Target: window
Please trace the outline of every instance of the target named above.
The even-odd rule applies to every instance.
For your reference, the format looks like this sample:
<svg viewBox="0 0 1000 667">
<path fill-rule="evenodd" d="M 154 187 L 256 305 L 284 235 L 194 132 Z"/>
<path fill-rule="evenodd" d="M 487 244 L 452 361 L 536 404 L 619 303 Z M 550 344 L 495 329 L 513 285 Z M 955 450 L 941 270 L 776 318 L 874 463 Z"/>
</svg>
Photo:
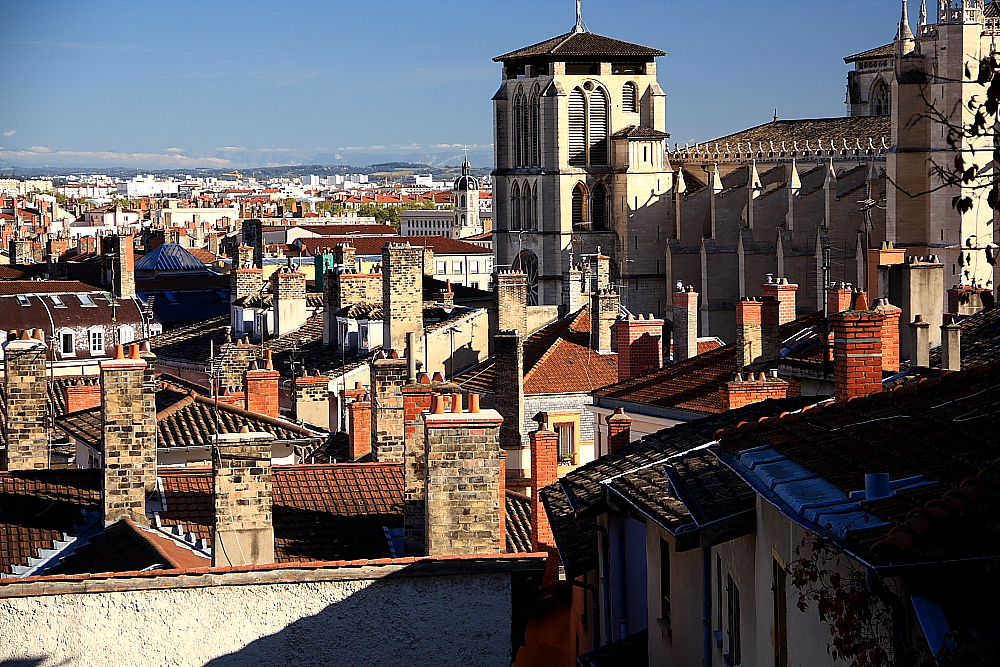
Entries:
<svg viewBox="0 0 1000 667">
<path fill-rule="evenodd" d="M 26 295 L 20 294 L 16 296 L 17 300 L 20 306 L 25 307 L 30 306 L 30 300 Z"/>
<path fill-rule="evenodd" d="M 741 665 L 741 639 L 740 616 L 740 592 L 730 574 L 727 574 L 726 592 L 727 596 L 727 651 L 724 657 L 726 664 L 730 667 Z"/>
<path fill-rule="evenodd" d="M 586 76 L 589 75 L 595 76 L 600 74 L 600 63 L 566 63 L 566 75 Z"/>
<path fill-rule="evenodd" d="M 512 189 L 511 200 L 511 230 L 518 230 L 522 229 L 522 214 L 521 205 L 520 186 L 515 182 Z"/>
<path fill-rule="evenodd" d="M 76 349 L 76 340 L 74 332 L 65 331 L 60 334 L 60 347 L 62 355 L 75 355 Z"/>
<path fill-rule="evenodd" d="M 569 100 L 569 130 L 568 134 L 569 164 L 575 166 L 585 166 L 587 161 L 586 156 L 586 100 L 583 91 L 578 88 L 572 91 Z"/>
<path fill-rule="evenodd" d="M 586 188 L 583 183 L 578 183 L 573 191 L 572 198 L 572 221 L 574 230 L 583 229 L 585 224 L 589 222 L 589 217 L 587 209 L 587 193 Z"/>
<path fill-rule="evenodd" d="M 773 575 L 772 592 L 773 596 L 774 630 L 774 667 L 788 667 L 788 639 L 787 616 L 787 573 L 777 559 L 772 560 Z"/>
<path fill-rule="evenodd" d="M 470 273 L 474 274 L 479 273 L 480 266 L 480 262 L 477 260 L 470 260 L 470 268 L 469 266 Z"/>
<path fill-rule="evenodd" d="M 452 274 L 463 274 L 463 261 L 452 261 Z"/>
<path fill-rule="evenodd" d="M 469 284 L 472 289 L 477 289 L 478 291 L 480 283 L 477 281 L 473 281 Z"/>
<path fill-rule="evenodd" d="M 558 437 L 558 451 L 560 461 L 565 461 L 572 460 L 575 450 L 574 434 L 576 426 L 572 423 L 563 423 L 561 424 L 555 424 L 554 428 Z"/>
<path fill-rule="evenodd" d="M 97 329 L 92 329 L 89 334 L 90 350 L 91 354 L 105 354 L 105 348 L 104 331 Z"/>
<path fill-rule="evenodd" d="M 436 261 L 436 272 L 439 274 L 447 274 L 447 262 L 443 261 Z"/>
<path fill-rule="evenodd" d="M 627 82 L 623 88 L 623 102 L 622 107 L 624 112 L 633 113 L 638 113 L 637 100 L 637 86 L 632 82 Z"/>
<path fill-rule="evenodd" d="M 891 106 L 890 89 L 880 77 L 873 86 L 870 95 L 870 100 L 869 111 L 871 116 L 886 116 L 890 114 Z"/>
<path fill-rule="evenodd" d="M 670 563 L 670 544 L 665 540 L 660 538 L 660 586 L 661 608 L 660 618 L 669 631 L 670 625 L 671 613 L 670 594 L 671 586 Z"/>
<path fill-rule="evenodd" d="M 55 308 L 67 308 L 60 295 L 51 295 L 50 297 L 53 303 Z"/>
<path fill-rule="evenodd" d="M 645 63 L 612 63 L 611 68 L 613 75 L 622 75 L 626 76 L 631 75 L 644 75 L 646 72 L 646 67 Z"/>
<path fill-rule="evenodd" d="M 602 183 L 597 183 L 591 203 L 591 217 L 593 224 L 593 229 L 605 229 L 608 223 L 607 214 L 607 207 L 608 197 L 606 189 Z"/>
<path fill-rule="evenodd" d="M 467 199 L 466 195 L 461 195 L 460 200 L 460 208 L 466 208 L 467 206 Z"/>
<path fill-rule="evenodd" d="M 129 325 L 121 325 L 118 330 L 118 343 L 122 345 L 136 341 L 135 328 Z"/>
<path fill-rule="evenodd" d="M 359 344 L 360 348 L 365 349 L 369 349 L 369 329 L 367 324 L 363 325 L 359 325 Z"/>
<path fill-rule="evenodd" d="M 77 295 L 82 307 L 96 307 L 96 303 L 92 299 L 91 295 L 87 294 L 81 294 Z"/>
<path fill-rule="evenodd" d="M 540 166 L 540 141 L 541 141 L 539 128 L 540 118 L 540 105 L 538 87 L 537 84 L 533 92 L 530 105 L 530 129 L 531 133 L 530 162 L 531 166 Z"/>
<path fill-rule="evenodd" d="M 590 165 L 608 165 L 608 134 L 609 126 L 608 97 L 606 91 L 599 87 L 591 93 L 588 103 L 588 135 L 590 147 Z"/>
</svg>

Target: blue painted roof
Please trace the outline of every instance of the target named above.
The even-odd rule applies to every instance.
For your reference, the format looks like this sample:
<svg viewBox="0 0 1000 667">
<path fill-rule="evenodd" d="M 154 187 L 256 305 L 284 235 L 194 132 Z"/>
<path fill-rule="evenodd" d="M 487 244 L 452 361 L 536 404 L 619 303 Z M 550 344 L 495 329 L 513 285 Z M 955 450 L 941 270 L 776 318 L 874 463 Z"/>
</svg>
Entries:
<svg viewBox="0 0 1000 667">
<path fill-rule="evenodd" d="M 205 270 L 205 265 L 179 244 L 163 244 L 148 253 L 135 263 L 135 270 L 140 271 L 194 270 Z"/>
</svg>

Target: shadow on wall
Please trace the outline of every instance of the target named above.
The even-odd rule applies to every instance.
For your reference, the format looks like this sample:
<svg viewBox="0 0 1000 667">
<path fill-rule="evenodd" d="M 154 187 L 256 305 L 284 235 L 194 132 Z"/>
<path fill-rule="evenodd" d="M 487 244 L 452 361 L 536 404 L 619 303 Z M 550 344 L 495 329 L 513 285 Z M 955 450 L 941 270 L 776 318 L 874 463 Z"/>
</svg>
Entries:
<svg viewBox="0 0 1000 667">
<path fill-rule="evenodd" d="M 0 662 L 0 667 L 38 667 L 47 661 L 49 657 L 32 657 L 32 658 L 9 660 Z M 54 665 L 46 666 L 49 667 L 56 667 L 59 665 L 63 665 L 68 664 L 68 659 Z"/>
<path fill-rule="evenodd" d="M 471 342 L 455 349 L 454 356 L 450 357 L 445 360 L 444 368 L 453 376 L 477 364 L 481 361 L 481 351 L 473 349 Z"/>
</svg>

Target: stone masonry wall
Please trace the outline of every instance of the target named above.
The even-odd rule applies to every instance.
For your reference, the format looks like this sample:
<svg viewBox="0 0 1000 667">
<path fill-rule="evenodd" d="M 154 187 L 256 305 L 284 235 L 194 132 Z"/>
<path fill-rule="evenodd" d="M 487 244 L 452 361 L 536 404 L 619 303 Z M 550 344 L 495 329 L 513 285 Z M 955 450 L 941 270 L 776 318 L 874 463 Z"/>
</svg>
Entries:
<svg viewBox="0 0 1000 667">
<path fill-rule="evenodd" d="M 273 502 L 271 462 L 273 435 L 261 433 L 220 434 L 217 442 L 218 451 L 214 458 L 214 476 L 215 538 L 213 542 L 213 565 L 222 566 L 272 563 L 274 559 L 272 509 Z"/>
<path fill-rule="evenodd" d="M 376 462 L 403 462 L 404 452 L 404 409 L 401 387 L 407 383 L 407 361 L 403 359 L 376 359 L 371 363 L 372 393 L 372 419 L 373 457 Z"/>
<path fill-rule="evenodd" d="M 390 243 L 382 250 L 383 274 L 383 284 L 382 301 L 384 313 L 383 328 L 383 345 L 385 349 L 404 350 L 406 346 L 406 333 L 411 332 L 423 332 L 423 310 L 422 291 L 424 247 Z"/>
<path fill-rule="evenodd" d="M 5 377 L 7 461 L 9 470 L 29 470 L 48 468 L 48 437 L 47 424 L 49 417 L 46 372 L 47 346 L 40 340 L 12 340 L 4 346 L 6 369 Z"/>
</svg>

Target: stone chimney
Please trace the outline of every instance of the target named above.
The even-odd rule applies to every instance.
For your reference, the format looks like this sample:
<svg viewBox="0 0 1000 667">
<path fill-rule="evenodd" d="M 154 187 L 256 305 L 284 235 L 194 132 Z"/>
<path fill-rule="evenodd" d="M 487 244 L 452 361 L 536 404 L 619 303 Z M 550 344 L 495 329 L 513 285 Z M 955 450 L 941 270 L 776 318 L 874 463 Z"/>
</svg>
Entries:
<svg viewBox="0 0 1000 667">
<path fill-rule="evenodd" d="M 370 373 L 372 388 L 372 418 L 373 450 L 374 460 L 381 463 L 394 462 L 402 462 L 404 458 L 404 420 L 402 387 L 407 384 L 408 364 L 406 358 L 401 358 L 396 350 L 391 350 L 389 354 L 381 353 L 371 362 Z"/>
<path fill-rule="evenodd" d="M 349 460 L 354 462 L 370 455 L 372 450 L 372 405 L 368 393 L 348 405 L 349 434 Z"/>
<path fill-rule="evenodd" d="M 616 408 L 615 413 L 607 418 L 609 453 L 614 453 L 631 442 L 631 435 L 630 431 L 633 420 L 626 415 L 623 408 Z"/>
<path fill-rule="evenodd" d="M 597 256 L 594 259 L 594 279 L 593 292 L 597 292 L 603 289 L 607 289 L 611 287 L 610 274 L 611 258 L 598 252 Z"/>
<path fill-rule="evenodd" d="M 253 267 L 250 262 L 237 264 L 230 270 L 230 287 L 231 293 L 230 298 L 232 303 L 249 296 L 260 294 L 263 286 L 263 270 Z M 245 246 L 241 246 L 238 250 L 238 254 L 242 256 Z"/>
<path fill-rule="evenodd" d="M 49 412 L 47 370 L 47 346 L 41 329 L 21 331 L 19 339 L 12 337 L 3 346 L 5 361 L 5 373 L 4 378 L 6 405 L 7 470 L 18 471 L 49 468 Z"/>
<path fill-rule="evenodd" d="M 496 554 L 505 552 L 505 545 L 500 542 L 502 511 L 499 434 L 503 418 L 495 410 L 479 410 L 478 395 L 470 395 L 468 411 L 462 411 L 461 394 L 456 394 L 451 413 L 445 410 L 445 397 L 437 396 L 431 411 L 423 415 L 425 434 L 425 449 L 427 466 L 425 487 L 426 509 L 426 548 L 428 556 Z"/>
<path fill-rule="evenodd" d="M 142 526 L 149 526 L 145 511 L 146 496 L 155 489 L 157 469 L 155 406 L 156 384 L 152 353 L 141 355 L 138 343 L 125 346 L 115 346 L 114 358 L 101 362 L 103 451 L 103 468 L 102 499 L 104 524 L 107 526 L 127 517 Z"/>
<path fill-rule="evenodd" d="M 500 433 L 500 445 L 506 450 L 520 449 L 523 443 L 521 430 L 524 420 L 523 355 L 523 346 L 521 337 L 517 331 L 503 331 L 494 336 L 494 362 L 495 366 L 494 379 L 494 391 L 497 411 L 503 416 L 504 424 Z"/>
<path fill-rule="evenodd" d="M 662 339 L 664 320 L 654 318 L 652 314 L 644 317 L 641 313 L 638 317 L 630 315 L 627 319 L 618 319 L 615 325 L 616 331 L 618 359 L 618 381 L 621 382 L 646 375 L 662 368 L 663 352 Z"/>
<path fill-rule="evenodd" d="M 516 331 L 523 337 L 528 337 L 527 310 L 527 275 L 521 272 L 508 271 L 497 273 L 494 278 L 494 294 L 496 314 L 496 330 L 500 332 L 511 331 Z"/>
<path fill-rule="evenodd" d="M 572 265 L 563 273 L 562 294 L 562 303 L 565 310 L 562 314 L 562 316 L 576 312 L 582 308 L 584 303 L 583 292 L 583 274 L 578 266 Z"/>
<path fill-rule="evenodd" d="M 763 303 L 758 299 L 751 297 L 745 297 L 736 302 L 736 365 L 738 370 L 742 370 L 757 361 L 763 353 L 762 314 Z"/>
<path fill-rule="evenodd" d="M 102 256 L 106 283 L 117 297 L 125 299 L 135 296 L 134 257 L 134 238 L 130 235 L 110 235 L 104 238 L 102 245 Z"/>
<path fill-rule="evenodd" d="M 551 527 L 541 497 L 541 490 L 558 481 L 559 436 L 554 432 L 542 426 L 539 430 L 532 432 L 529 436 L 531 451 L 531 480 L 530 484 L 532 543 L 532 550 L 537 553 L 548 553 L 547 565 L 544 576 L 544 582 L 549 583 L 557 580 L 559 559 L 558 552 Z"/>
<path fill-rule="evenodd" d="M 913 361 L 916 357 L 917 351 L 913 346 L 914 342 L 909 330 L 909 325 L 919 313 L 927 323 L 943 321 L 944 268 L 935 255 L 930 257 L 907 257 L 905 263 L 892 265 L 881 269 L 884 273 L 882 277 L 886 284 L 884 293 L 891 303 L 901 308 L 900 327 L 900 359 Z M 936 326 L 929 330 L 929 343 L 932 348 L 940 343 L 940 329 Z"/>
<path fill-rule="evenodd" d="M 274 286 L 274 335 L 278 337 L 288 334 L 297 330 L 305 324 L 307 319 L 305 288 L 306 276 L 291 267 L 282 267 L 274 273 L 272 279 Z"/>
<path fill-rule="evenodd" d="M 259 268 L 263 268 L 263 248 L 264 244 L 263 235 L 263 222 L 259 219 L 244 219 L 242 226 L 243 244 L 250 247 L 253 251 L 253 266 Z"/>
<path fill-rule="evenodd" d="M 956 285 L 948 291 L 948 312 L 958 316 L 966 316 L 973 315 L 986 308 L 991 308 L 996 303 L 993 294 L 990 290 L 966 286 Z"/>
<path fill-rule="evenodd" d="M 674 292 L 673 297 L 673 356 L 675 363 L 697 356 L 698 321 L 698 294 L 690 285 Z"/>
<path fill-rule="evenodd" d="M 273 500 L 271 458 L 274 436 L 268 433 L 253 433 L 245 425 L 239 433 L 218 434 L 215 438 L 215 450 L 213 458 L 215 518 L 212 554 L 214 567 L 220 567 L 270 564 L 274 562 Z"/>
<path fill-rule="evenodd" d="M 613 328 L 617 320 L 620 309 L 620 296 L 611 289 L 603 289 L 592 295 L 590 312 L 591 316 L 591 343 L 594 350 L 601 354 L 609 354 L 615 351 L 615 341 L 613 337 Z"/>
<path fill-rule="evenodd" d="M 844 401 L 882 391 L 882 325 L 885 318 L 883 314 L 869 309 L 866 292 L 857 291 L 852 309 L 832 315 L 830 319 L 834 333 L 834 391 L 836 401 Z"/>
<path fill-rule="evenodd" d="M 407 243 L 388 243 L 382 250 L 382 266 L 383 276 L 382 285 L 383 295 L 382 299 L 384 315 L 383 326 L 383 344 L 386 349 L 403 350 L 406 345 L 406 335 L 409 331 L 423 333 L 423 312 L 422 275 L 423 246 L 411 246 Z"/>
<path fill-rule="evenodd" d="M 882 369 L 893 374 L 900 372 L 900 344 L 899 321 L 902 313 L 901 309 L 889 303 L 888 299 L 876 299 L 874 310 L 882 314 L 885 318 L 882 325 Z"/>
<path fill-rule="evenodd" d="M 82 378 L 74 381 L 73 385 L 66 385 L 64 392 L 64 398 L 66 405 L 66 413 L 72 413 L 101 406 L 102 390 L 97 378 Z"/>
<path fill-rule="evenodd" d="M 243 268 L 256 268 L 254 262 L 254 248 L 244 243 L 235 247 L 235 254 L 233 258 L 232 269 Z"/>
<path fill-rule="evenodd" d="M 259 360 L 244 373 L 244 406 L 247 411 L 275 418 L 280 417 L 279 393 L 280 373 L 274 369 L 271 350 L 265 350 L 263 359 Z"/>
<path fill-rule="evenodd" d="M 357 269 L 356 254 L 356 249 L 348 243 L 343 243 L 336 246 L 332 252 L 334 264 L 345 271 L 349 270 L 353 271 Z"/>
<path fill-rule="evenodd" d="M 326 430 L 330 429 L 330 409 L 329 392 L 330 378 L 315 370 L 310 374 L 307 370 L 303 370 L 302 375 L 294 379 L 294 393 L 293 400 L 296 418 L 300 421 Z"/>
<path fill-rule="evenodd" d="M 955 321 L 954 315 L 947 315 L 941 328 L 942 346 L 942 360 L 941 365 L 943 370 L 959 371 L 962 370 L 961 357 L 961 328 Z"/>
<path fill-rule="evenodd" d="M 723 406 L 725 410 L 732 410 L 769 399 L 782 399 L 788 397 L 789 389 L 789 383 L 785 380 L 762 372 L 758 374 L 749 373 L 745 376 L 741 373 L 736 373 L 733 380 L 722 385 L 722 394 Z"/>
<path fill-rule="evenodd" d="M 853 290 L 850 285 L 843 282 L 840 282 L 828 290 L 827 295 L 827 311 L 830 315 L 848 310 L 850 309 L 853 296 Z"/>
<path fill-rule="evenodd" d="M 773 282 L 769 282 L 762 285 L 762 296 L 775 299 L 778 303 L 777 322 L 779 326 L 795 320 L 797 315 L 796 302 L 796 293 L 798 289 L 798 285 L 789 283 L 787 278 L 780 278 Z"/>
<path fill-rule="evenodd" d="M 450 280 L 446 280 L 446 287 L 437 291 L 435 296 L 437 302 L 442 304 L 449 309 L 454 307 L 454 301 L 455 295 Z"/>
<path fill-rule="evenodd" d="M 921 314 L 917 314 L 914 319 L 909 325 L 910 329 L 909 339 L 911 348 L 914 352 L 910 358 L 911 366 L 921 368 L 927 368 L 931 365 L 929 358 L 931 325 Z"/>
</svg>

